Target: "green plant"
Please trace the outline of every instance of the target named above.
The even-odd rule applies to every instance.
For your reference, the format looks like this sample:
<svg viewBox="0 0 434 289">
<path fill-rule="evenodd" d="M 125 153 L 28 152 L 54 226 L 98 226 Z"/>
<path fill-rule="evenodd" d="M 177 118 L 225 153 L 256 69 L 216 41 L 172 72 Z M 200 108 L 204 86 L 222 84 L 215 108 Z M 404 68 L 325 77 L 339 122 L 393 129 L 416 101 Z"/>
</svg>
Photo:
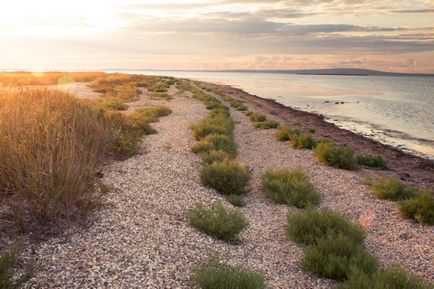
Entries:
<svg viewBox="0 0 434 289">
<path fill-rule="evenodd" d="M 226 159 L 230 159 L 231 157 L 228 153 L 222 150 L 213 150 L 205 152 L 204 152 L 200 155 L 205 164 L 211 164 L 215 162 L 221 162 L 225 160 Z"/>
<path fill-rule="evenodd" d="M 341 169 L 345 169 L 349 170 L 357 168 L 357 162 L 352 149 L 347 147 L 339 147 L 329 141 L 322 141 L 317 144 L 314 151 L 318 159 L 322 162 L 328 165 L 336 167 Z"/>
<path fill-rule="evenodd" d="M 252 122 L 265 122 L 267 120 L 266 116 L 263 115 L 256 112 L 252 112 L 249 117 Z"/>
<path fill-rule="evenodd" d="M 276 132 L 276 138 L 280 141 L 288 141 L 292 139 L 293 137 L 301 134 L 301 131 L 297 129 L 290 128 L 286 126 L 280 126 Z"/>
<path fill-rule="evenodd" d="M 244 166 L 237 161 L 233 160 L 225 160 L 221 162 L 215 162 L 209 165 L 205 165 L 202 169 L 200 173 L 201 180 L 203 184 L 210 187 L 215 189 L 219 192 L 223 194 L 243 194 L 248 183 L 250 179 L 250 174 Z"/>
<path fill-rule="evenodd" d="M 232 135 L 233 127 L 234 129 L 234 124 L 230 117 L 226 112 L 223 111 L 213 112 L 205 119 L 201 121 L 198 124 L 190 126 L 193 131 L 193 134 L 197 140 L 204 139 L 207 135 L 214 134 Z"/>
<path fill-rule="evenodd" d="M 24 269 L 23 273 L 19 276 L 14 276 L 19 266 L 19 259 L 22 249 L 22 244 L 17 243 L 4 252 L 0 256 L 0 289 L 17 289 L 22 288 L 24 284 L 30 280 L 35 275 L 36 269 L 33 264 L 27 264 Z"/>
<path fill-rule="evenodd" d="M 244 269 L 240 267 L 233 266 L 220 262 L 217 258 L 212 258 L 208 263 L 201 266 L 193 272 L 192 277 L 193 282 L 198 288 L 205 289 L 265 289 L 266 287 L 265 279 L 259 274 L 255 272 Z"/>
<path fill-rule="evenodd" d="M 333 212 L 327 209 L 323 209 L 321 210 L 306 210 L 288 215 L 286 231 L 288 237 L 296 243 L 306 245 L 312 245 L 318 242 L 318 240 L 325 238 L 336 238 L 340 236 L 344 236 L 355 243 L 360 244 L 363 242 L 365 235 L 361 226 L 353 223 L 338 213 Z"/>
<path fill-rule="evenodd" d="M 422 224 L 434 225 L 434 201 L 432 192 L 428 191 L 421 193 L 417 196 L 411 198 L 400 202 L 399 208 L 402 215 L 406 218 L 413 219 Z"/>
<path fill-rule="evenodd" d="M 257 128 L 264 129 L 268 129 L 277 128 L 279 125 L 279 123 L 273 120 L 265 120 L 267 121 L 259 122 L 254 122 L 254 127 Z"/>
<path fill-rule="evenodd" d="M 309 133 L 314 134 L 316 131 L 316 129 L 314 128 L 310 128 L 309 131 Z"/>
<path fill-rule="evenodd" d="M 300 208 L 310 207 L 318 204 L 320 200 L 320 194 L 317 192 L 309 181 L 306 175 L 300 170 L 289 171 L 284 169 L 278 169 L 280 170 L 267 171 L 262 177 L 262 188 L 267 197 L 278 203 L 283 204 L 293 205 Z"/>
<path fill-rule="evenodd" d="M 102 99 L 101 103 L 104 108 L 109 109 L 121 111 L 127 110 L 128 109 L 128 105 L 116 99 L 108 98 L 106 97 Z"/>
<path fill-rule="evenodd" d="M 248 225 L 248 222 L 245 218 L 242 213 L 236 210 L 227 209 L 220 203 L 213 206 L 209 209 L 202 204 L 197 204 L 196 207 L 189 211 L 188 218 L 190 225 L 211 236 L 228 241 L 235 239 L 241 231 L 245 229 Z"/>
<path fill-rule="evenodd" d="M 316 142 L 313 138 L 312 136 L 303 134 L 297 134 L 292 137 L 292 141 L 293 145 L 294 148 L 303 149 L 312 149 L 316 146 Z"/>
<path fill-rule="evenodd" d="M 390 267 L 383 270 L 379 270 L 379 271 L 373 274 L 366 274 L 358 272 L 353 272 L 345 283 L 338 285 L 337 289 L 433 289 L 434 284 L 426 283 L 422 281 L 417 277 L 407 273 L 402 268 L 398 267 Z"/>
<path fill-rule="evenodd" d="M 367 274 L 371 274 L 376 272 L 378 266 L 376 259 L 364 251 L 362 247 L 344 236 L 340 236 L 336 238 L 328 238 L 319 240 L 316 244 L 311 246 L 306 250 L 304 258 L 301 263 L 303 269 L 323 278 L 329 278 L 341 281 L 347 279 L 354 270 Z"/>
<path fill-rule="evenodd" d="M 404 184 L 398 180 L 393 178 L 389 178 L 383 177 L 371 182 L 371 187 L 372 185 L 374 195 L 380 199 L 386 199 L 395 201 L 404 200 L 408 199 L 417 195 L 417 190 L 409 187 Z"/>
<path fill-rule="evenodd" d="M 381 169 L 387 168 L 387 165 L 385 160 L 380 156 L 372 156 L 360 155 L 358 156 L 357 157 L 357 161 L 358 165 L 366 166 L 368 167 L 383 168 Z"/>
<path fill-rule="evenodd" d="M 244 207 L 246 205 L 246 201 L 244 196 L 243 195 L 239 195 L 231 194 L 233 195 L 228 195 L 225 197 L 227 201 L 231 203 L 233 205 L 237 207 Z"/>
</svg>

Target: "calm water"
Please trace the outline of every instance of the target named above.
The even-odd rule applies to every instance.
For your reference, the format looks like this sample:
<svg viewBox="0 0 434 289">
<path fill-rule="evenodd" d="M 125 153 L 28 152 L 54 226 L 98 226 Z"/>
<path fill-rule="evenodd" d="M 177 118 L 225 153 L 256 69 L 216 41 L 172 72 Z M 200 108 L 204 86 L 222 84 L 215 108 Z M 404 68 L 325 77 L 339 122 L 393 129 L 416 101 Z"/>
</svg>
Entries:
<svg viewBox="0 0 434 289">
<path fill-rule="evenodd" d="M 348 129 L 402 149 L 434 160 L 434 77 L 396 77 L 362 76 L 317 76 L 281 74 L 220 72 L 136 71 L 133 73 L 139 73 L 153 75 L 164 75 L 194 79 L 217 83 L 228 84 L 260 97 L 273 99 L 285 105 L 302 110 L 323 114 L 327 120 L 343 128 Z"/>
</svg>

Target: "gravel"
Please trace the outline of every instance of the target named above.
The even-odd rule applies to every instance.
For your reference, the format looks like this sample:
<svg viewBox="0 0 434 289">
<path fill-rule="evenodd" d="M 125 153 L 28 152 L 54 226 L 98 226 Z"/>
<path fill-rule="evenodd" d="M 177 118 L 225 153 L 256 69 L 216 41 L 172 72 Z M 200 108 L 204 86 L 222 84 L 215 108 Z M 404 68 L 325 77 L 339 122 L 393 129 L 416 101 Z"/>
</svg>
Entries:
<svg viewBox="0 0 434 289">
<path fill-rule="evenodd" d="M 189 278 L 191 271 L 207 259 L 210 254 L 217 253 L 232 263 L 263 273 L 270 288 L 332 288 L 335 284 L 332 280 L 320 279 L 303 272 L 298 265 L 303 256 L 302 249 L 287 239 L 284 230 L 287 214 L 297 209 L 282 205 L 277 205 L 266 199 L 260 191 L 260 176 L 266 169 L 301 167 L 308 172 L 312 182 L 322 194 L 323 200 L 321 205 L 342 212 L 353 220 L 362 219 L 368 231 L 366 245 L 369 251 L 379 257 L 382 264 L 399 263 L 428 280 L 432 280 L 433 240 L 432 228 L 419 226 L 400 218 L 395 204 L 373 199 L 368 187 L 360 184 L 357 173 L 338 170 L 318 164 L 309 150 L 293 150 L 288 144 L 278 142 L 274 137 L 274 131 L 254 129 L 247 117 L 233 110 L 233 116 L 237 123 L 235 134 L 239 147 L 239 160 L 253 170 L 253 179 L 249 189 L 247 206 L 241 209 L 251 224 L 240 236 L 240 244 L 230 244 L 210 238 L 189 226 L 186 219 L 186 212 L 198 202 L 210 205 L 216 202 L 227 202 L 213 190 L 205 188 L 200 184 L 199 173 L 201 162 L 189 149 L 194 142 L 189 125 L 205 117 L 208 112 L 200 102 L 191 98 L 178 97 L 170 101 L 140 100 L 144 104 L 162 103 L 169 106 L 174 112 L 153 125 L 159 133 L 145 138 L 143 143 L 146 153 L 137 155 L 125 161 L 113 163 L 104 168 L 104 182 L 114 188 L 107 195 L 106 205 L 95 212 L 91 226 L 87 229 L 71 228 L 59 236 L 40 243 L 29 245 L 26 254 L 35 257 L 42 265 L 31 286 L 45 288 L 192 288 Z"/>
</svg>

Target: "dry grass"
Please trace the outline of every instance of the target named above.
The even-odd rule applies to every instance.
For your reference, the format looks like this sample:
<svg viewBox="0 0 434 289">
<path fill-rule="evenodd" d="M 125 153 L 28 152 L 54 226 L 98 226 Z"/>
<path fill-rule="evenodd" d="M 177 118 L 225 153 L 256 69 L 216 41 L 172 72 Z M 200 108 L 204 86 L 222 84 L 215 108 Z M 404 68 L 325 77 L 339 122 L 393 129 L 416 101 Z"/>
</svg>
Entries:
<svg viewBox="0 0 434 289">
<path fill-rule="evenodd" d="M 40 85 L 48 85 L 61 84 L 75 82 L 89 82 L 102 77 L 106 76 L 106 74 L 102 72 L 35 72 L 0 72 L 0 88 L 3 86 L 17 86 Z"/>
<path fill-rule="evenodd" d="M 33 89 L 8 91 L 0 94 L 0 160 L 0 195 L 8 194 L 19 200 L 21 207 L 17 214 L 24 211 L 29 211 L 36 219 L 49 219 L 59 215 L 71 215 L 75 214 L 76 209 L 89 207 L 94 200 L 95 168 L 109 147 L 110 138 L 103 114 L 81 103 L 69 94 L 51 90 Z"/>
</svg>

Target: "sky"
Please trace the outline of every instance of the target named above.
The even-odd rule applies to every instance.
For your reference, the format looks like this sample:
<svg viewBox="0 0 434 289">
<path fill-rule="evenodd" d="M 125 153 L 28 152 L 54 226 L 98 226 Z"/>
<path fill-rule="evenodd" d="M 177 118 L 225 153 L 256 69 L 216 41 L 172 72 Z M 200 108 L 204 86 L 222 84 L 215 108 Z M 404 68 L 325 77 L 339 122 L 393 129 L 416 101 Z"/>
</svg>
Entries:
<svg viewBox="0 0 434 289">
<path fill-rule="evenodd" d="M 59 70 L 146 69 L 306 69 L 349 67 L 373 69 L 386 71 L 434 73 L 434 0 L 284 0 L 280 1 L 262 0 L 162 0 L 158 1 L 136 0 L 5 0 L 0 2 L 0 69 Z"/>
</svg>

